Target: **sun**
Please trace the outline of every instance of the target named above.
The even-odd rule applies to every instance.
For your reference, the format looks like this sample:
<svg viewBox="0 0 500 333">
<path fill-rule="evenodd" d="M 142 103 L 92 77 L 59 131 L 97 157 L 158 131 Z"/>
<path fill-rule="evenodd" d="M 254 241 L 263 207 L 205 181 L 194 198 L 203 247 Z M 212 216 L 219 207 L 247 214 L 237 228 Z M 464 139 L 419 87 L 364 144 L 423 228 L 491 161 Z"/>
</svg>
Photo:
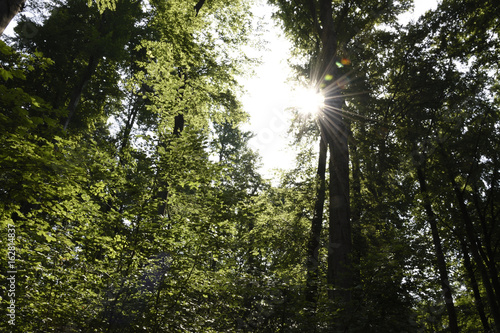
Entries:
<svg viewBox="0 0 500 333">
<path fill-rule="evenodd" d="M 313 88 L 297 87 L 292 93 L 292 108 L 296 109 L 300 114 L 305 115 L 313 115 L 319 112 L 324 106 L 324 96 L 318 90 Z"/>
</svg>

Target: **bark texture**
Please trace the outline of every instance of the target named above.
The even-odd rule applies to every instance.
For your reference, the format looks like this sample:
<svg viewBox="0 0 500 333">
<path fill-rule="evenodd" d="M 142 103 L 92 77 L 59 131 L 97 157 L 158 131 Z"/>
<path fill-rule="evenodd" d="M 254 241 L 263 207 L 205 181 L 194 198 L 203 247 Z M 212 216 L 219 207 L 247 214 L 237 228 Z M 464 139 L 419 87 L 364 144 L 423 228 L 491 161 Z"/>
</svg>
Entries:
<svg viewBox="0 0 500 333">
<path fill-rule="evenodd" d="M 311 304 L 311 308 L 314 312 L 317 300 L 318 290 L 318 280 L 319 258 L 320 239 L 322 228 L 324 204 L 326 193 L 326 180 L 325 176 L 326 170 L 327 148 L 326 142 L 323 137 L 320 140 L 320 149 L 317 174 L 318 180 L 316 199 L 311 227 L 310 237 L 307 250 L 307 282 L 306 301 Z"/>
<path fill-rule="evenodd" d="M 0 0 L 0 34 L 1 36 L 8 25 L 15 16 L 16 15 L 21 12 L 25 5 L 26 0 Z"/>
<path fill-rule="evenodd" d="M 90 56 L 88 63 L 80 79 L 77 84 L 73 89 L 70 96 L 70 101 L 67 108 L 68 112 L 68 116 L 64 124 L 64 130 L 66 131 L 75 113 L 80 100 L 85 88 L 91 79 L 96 70 L 100 60 L 100 58 L 95 56 Z"/>
<path fill-rule="evenodd" d="M 329 193 L 329 236 L 327 281 L 329 285 L 329 298 L 339 300 L 344 303 L 351 302 L 351 292 L 353 280 L 351 260 L 352 252 L 352 243 L 350 213 L 349 173 L 348 126 L 343 118 L 344 99 L 337 83 L 341 77 L 335 68 L 337 53 L 338 41 L 336 27 L 333 17 L 332 1 L 319 0 L 319 14 L 320 22 L 318 26 L 321 39 L 321 50 L 319 59 L 321 78 L 325 86 L 324 90 L 325 104 L 322 120 L 323 124 L 323 133 L 328 143 L 330 154 L 329 170 L 330 174 Z"/>
</svg>

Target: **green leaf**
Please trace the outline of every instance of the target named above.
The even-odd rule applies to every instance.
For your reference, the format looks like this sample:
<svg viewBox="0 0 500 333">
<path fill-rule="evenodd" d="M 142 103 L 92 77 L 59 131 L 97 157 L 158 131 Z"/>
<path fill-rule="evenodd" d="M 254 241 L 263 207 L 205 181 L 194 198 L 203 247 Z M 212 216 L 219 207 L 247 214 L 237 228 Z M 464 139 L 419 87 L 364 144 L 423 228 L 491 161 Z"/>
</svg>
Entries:
<svg viewBox="0 0 500 333">
<path fill-rule="evenodd" d="M 0 76 L 4 79 L 2 80 L 7 81 L 8 79 L 12 79 L 13 78 L 13 74 L 9 71 L 2 68 L 0 68 Z"/>
</svg>

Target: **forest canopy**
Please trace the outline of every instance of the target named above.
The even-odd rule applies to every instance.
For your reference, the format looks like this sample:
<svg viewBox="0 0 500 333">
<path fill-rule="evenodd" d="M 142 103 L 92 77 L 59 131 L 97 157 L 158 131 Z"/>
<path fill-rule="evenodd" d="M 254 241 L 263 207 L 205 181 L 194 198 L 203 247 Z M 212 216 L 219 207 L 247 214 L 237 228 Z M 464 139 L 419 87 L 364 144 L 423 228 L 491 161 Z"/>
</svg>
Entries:
<svg viewBox="0 0 500 333">
<path fill-rule="evenodd" d="M 0 234 L 1 254 L 0 330 L 28 332 L 500 332 L 500 113 L 499 58 L 500 6 L 493 1 L 444 0 L 417 19 L 403 24 L 397 17 L 412 10 L 412 1 L 268 0 L 275 20 L 293 46 L 295 74 L 321 102 L 309 114 L 292 107 L 289 133 L 297 161 L 272 181 L 261 174 L 261 159 L 249 142 L 255 134 L 242 129 L 250 117 L 240 101 L 244 90 L 237 79 L 257 64 L 244 50 L 256 42 L 253 1 L 108 0 L 13 1 L 11 6 L 0 5 L 1 33 L 14 16 L 15 34 L 0 39 Z"/>
</svg>

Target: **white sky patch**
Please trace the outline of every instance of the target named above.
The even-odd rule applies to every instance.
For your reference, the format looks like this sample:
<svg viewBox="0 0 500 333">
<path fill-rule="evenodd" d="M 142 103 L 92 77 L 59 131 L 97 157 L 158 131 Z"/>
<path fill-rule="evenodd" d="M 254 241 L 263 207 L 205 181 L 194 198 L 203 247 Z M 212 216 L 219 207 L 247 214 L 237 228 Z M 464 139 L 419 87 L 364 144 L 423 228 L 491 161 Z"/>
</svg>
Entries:
<svg viewBox="0 0 500 333">
<path fill-rule="evenodd" d="M 411 21 L 415 21 L 429 10 L 435 10 L 441 1 L 435 0 L 414 0 L 414 9 L 411 11 L 406 13 L 399 16 L 399 24 L 406 24 Z"/>
<path fill-rule="evenodd" d="M 261 171 L 266 178 L 272 177 L 272 169 L 279 168 L 285 169 L 292 166 L 295 157 L 294 153 L 285 150 L 289 141 L 286 134 L 290 124 L 291 113 L 285 109 L 290 106 L 292 97 L 291 86 L 285 82 L 290 77 L 291 71 L 287 63 L 290 56 L 291 43 L 280 34 L 279 28 L 275 26 L 271 17 L 273 8 L 261 1 L 254 9 L 254 15 L 263 17 L 267 30 L 261 38 L 266 42 L 264 49 L 254 54 L 262 59 L 262 64 L 255 69 L 256 75 L 251 78 L 242 78 L 240 81 L 247 93 L 242 97 L 242 102 L 246 111 L 250 114 L 250 123 L 245 125 L 242 129 L 252 131 L 256 135 L 250 142 L 250 147 L 257 151 L 262 158 L 263 166 Z"/>
</svg>

